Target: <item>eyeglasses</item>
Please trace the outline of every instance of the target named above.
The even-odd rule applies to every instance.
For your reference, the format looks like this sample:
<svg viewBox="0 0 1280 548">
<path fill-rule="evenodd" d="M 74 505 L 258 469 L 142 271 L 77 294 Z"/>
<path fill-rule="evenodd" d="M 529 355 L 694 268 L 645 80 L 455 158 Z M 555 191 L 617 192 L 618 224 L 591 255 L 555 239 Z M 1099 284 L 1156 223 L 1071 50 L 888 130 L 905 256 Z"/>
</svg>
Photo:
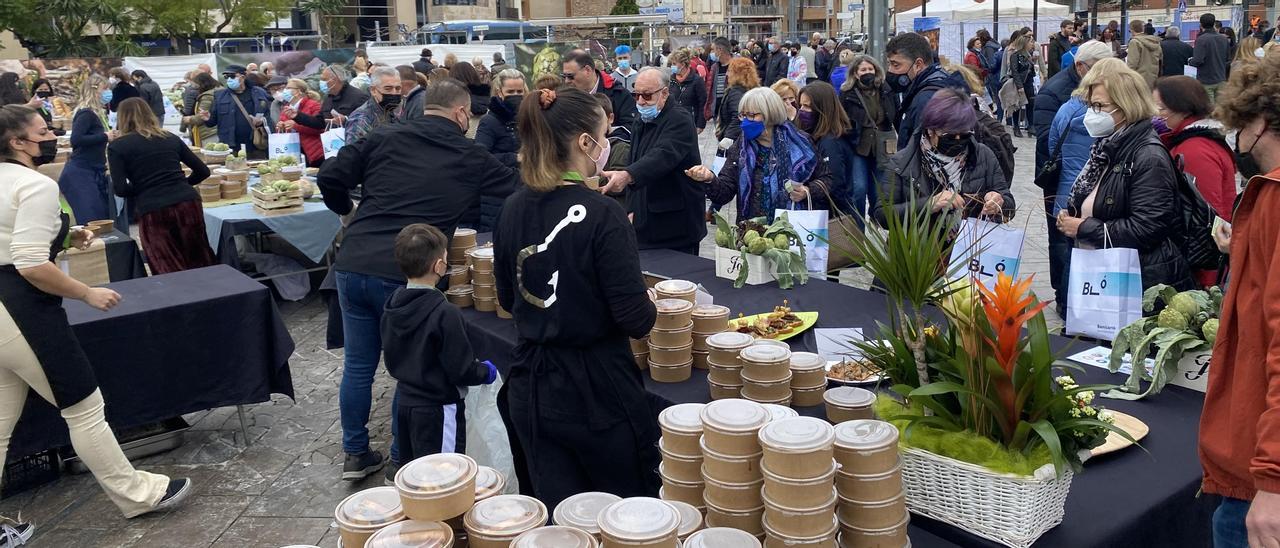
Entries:
<svg viewBox="0 0 1280 548">
<path fill-rule="evenodd" d="M 1114 106 L 1114 103 L 1106 102 L 1108 103 L 1098 102 L 1093 102 L 1089 104 L 1089 108 L 1096 113 L 1103 113 L 1105 108 L 1109 107 Z"/>
<path fill-rule="evenodd" d="M 663 91 L 665 91 L 665 88 L 649 92 L 631 92 L 634 99 L 638 100 L 642 99 L 646 101 L 652 101 L 654 97 Z"/>
</svg>

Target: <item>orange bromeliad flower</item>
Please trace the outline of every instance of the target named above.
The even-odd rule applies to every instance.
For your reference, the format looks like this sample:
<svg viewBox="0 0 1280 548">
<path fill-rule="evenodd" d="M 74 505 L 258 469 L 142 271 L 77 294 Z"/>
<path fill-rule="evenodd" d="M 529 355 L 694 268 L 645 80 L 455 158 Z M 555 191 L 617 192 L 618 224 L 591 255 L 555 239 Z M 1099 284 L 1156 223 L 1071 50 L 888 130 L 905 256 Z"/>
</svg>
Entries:
<svg viewBox="0 0 1280 548">
<path fill-rule="evenodd" d="M 1017 282 L 1010 276 L 1000 273 L 993 291 L 979 283 L 983 308 L 994 333 L 995 340 L 985 336 L 985 342 L 992 352 L 997 362 L 1008 376 L 995 384 L 1010 425 L 1017 423 L 1019 410 L 1014 409 L 1015 395 L 1011 380 L 1021 349 L 1023 325 L 1047 306 L 1048 302 L 1033 304 L 1036 300 L 1029 290 L 1033 277 L 1029 277 Z"/>
</svg>

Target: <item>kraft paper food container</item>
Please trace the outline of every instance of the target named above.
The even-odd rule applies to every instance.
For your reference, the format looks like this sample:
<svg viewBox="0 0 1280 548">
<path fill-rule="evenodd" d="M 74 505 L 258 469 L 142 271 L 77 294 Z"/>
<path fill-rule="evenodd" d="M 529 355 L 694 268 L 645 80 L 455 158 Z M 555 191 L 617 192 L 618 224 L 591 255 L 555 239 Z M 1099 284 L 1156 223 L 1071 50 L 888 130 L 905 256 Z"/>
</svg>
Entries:
<svg viewBox="0 0 1280 548">
<path fill-rule="evenodd" d="M 795 410 L 789 407 L 775 404 L 761 404 L 770 413 L 770 422 L 776 421 L 781 419 L 795 417 L 799 416 L 799 413 Z"/>
<path fill-rule="evenodd" d="M 545 526 L 525 532 L 511 542 L 510 548 L 597 548 L 599 543 L 595 536 L 580 529 L 564 526 Z"/>
<path fill-rule="evenodd" d="M 885 528 L 874 529 L 851 526 L 843 522 L 840 523 L 840 532 L 839 536 L 840 546 L 846 546 L 855 548 L 870 547 L 910 547 L 911 543 L 908 534 L 909 515 L 903 517 L 900 522 Z"/>
<path fill-rule="evenodd" d="M 672 366 L 654 363 L 651 356 L 649 372 L 651 377 L 655 382 L 668 383 L 677 383 L 685 381 L 691 377 L 692 365 L 692 359 L 683 364 Z"/>
<path fill-rule="evenodd" d="M 742 374 L 744 378 L 749 377 L 757 382 L 766 383 L 777 381 L 786 380 L 789 388 L 792 375 L 791 371 L 785 363 L 763 364 L 759 364 L 748 362 L 744 360 L 743 365 Z"/>
<path fill-rule="evenodd" d="M 598 516 L 605 508 L 622 499 L 616 495 L 602 492 L 585 492 L 573 495 L 563 500 L 554 510 L 553 517 L 555 524 L 580 529 L 595 536 L 599 536 Z"/>
<path fill-rule="evenodd" d="M 693 304 L 685 300 L 668 298 L 655 301 L 657 313 L 655 328 L 667 330 L 674 330 L 693 325 L 691 315 L 694 308 Z"/>
<path fill-rule="evenodd" d="M 762 471 L 760 465 L 760 454 L 739 457 L 720 454 L 705 448 L 704 444 L 702 468 L 700 473 L 702 478 L 711 478 L 721 482 L 732 483 L 750 483 L 762 478 Z"/>
<path fill-rule="evenodd" d="M 683 541 L 683 548 L 761 548 L 761 543 L 755 536 L 743 531 L 726 527 L 712 527 L 695 532 Z"/>
<path fill-rule="evenodd" d="M 709 366 L 707 360 L 708 353 L 695 350 L 692 351 L 693 361 L 693 367 L 697 369 L 708 370 Z"/>
<path fill-rule="evenodd" d="M 709 348 L 707 347 L 706 340 L 709 334 L 696 332 L 696 323 L 695 326 L 695 331 L 691 332 L 694 351 L 700 352 L 709 353 Z"/>
<path fill-rule="evenodd" d="M 653 286 L 659 299 L 680 299 L 685 300 L 691 303 L 695 303 L 696 297 L 697 285 L 690 281 L 673 279 L 659 282 Z"/>
<path fill-rule="evenodd" d="M 470 248 L 450 247 L 447 253 L 447 262 L 453 265 L 464 265 L 467 261 L 467 253 Z"/>
<path fill-rule="evenodd" d="M 491 467 L 480 465 L 478 468 L 475 483 L 475 500 L 478 502 L 492 497 L 501 494 L 506 486 L 506 478 L 497 470 Z"/>
<path fill-rule="evenodd" d="M 482 312 L 495 312 L 497 308 L 497 298 L 484 298 L 476 296 L 477 297 L 473 297 L 473 305 L 476 310 Z"/>
<path fill-rule="evenodd" d="M 443 521 L 464 514 L 475 503 L 475 486 L 478 467 L 475 461 L 466 455 L 454 453 L 442 453 L 422 457 L 405 464 L 396 474 L 395 483 L 406 517 L 420 521 Z"/>
<path fill-rule="evenodd" d="M 832 467 L 835 435 L 833 426 L 824 421 L 810 417 L 796 417 L 773 421 L 761 428 L 758 437 L 763 450 L 762 466 L 767 468 L 773 473 L 784 478 L 809 479 L 827 474 Z M 750 388 L 749 384 L 744 390 Z"/>
<path fill-rule="evenodd" d="M 842 386 L 825 391 L 824 396 L 828 420 L 834 425 L 845 421 L 863 419 L 875 419 L 873 407 L 876 400 L 875 393 L 861 388 L 846 386 Z"/>
<path fill-rule="evenodd" d="M 771 529 L 781 537 L 805 539 L 822 536 L 829 534 L 834 537 L 836 526 L 835 513 L 837 498 L 834 488 L 828 487 L 826 491 L 827 499 L 817 505 L 810 507 L 791 507 L 777 503 L 766 495 L 763 496 L 765 508 L 765 520 L 773 525 Z"/>
<path fill-rule="evenodd" d="M 640 370 L 647 370 L 649 367 L 648 360 L 649 356 L 648 352 L 638 354 L 634 354 L 634 358 L 636 362 L 637 366 Z"/>
<path fill-rule="evenodd" d="M 757 454 L 761 451 L 757 437 L 757 431 L 771 419 L 768 410 L 756 403 L 741 399 L 725 399 L 709 403 L 701 410 L 701 416 L 704 427 L 703 438 L 703 447 L 722 455 L 731 456 L 749 456 Z"/>
<path fill-rule="evenodd" d="M 683 542 L 686 538 L 702 528 L 704 524 L 704 519 L 701 510 L 693 505 L 679 501 L 669 501 L 663 501 L 672 506 L 677 512 L 680 518 L 680 522 L 677 532 L 677 537 Z"/>
<path fill-rule="evenodd" d="M 757 343 L 742 349 L 739 354 L 740 359 L 744 366 L 769 366 L 781 364 L 783 368 L 789 370 L 791 354 L 790 350 L 786 348 L 770 344 L 762 344 Z"/>
<path fill-rule="evenodd" d="M 609 506 L 600 514 L 598 521 L 605 546 L 624 546 L 634 548 L 677 548 L 679 544 L 677 537 L 680 524 L 680 516 L 676 508 L 662 500 L 648 497 L 633 497 L 624 499 Z"/>
<path fill-rule="evenodd" d="M 790 367 L 793 373 L 793 387 L 813 387 L 827 384 L 826 373 L 826 362 L 820 355 L 808 352 L 793 352 L 791 356 Z"/>
<path fill-rule="evenodd" d="M 856 475 L 867 475 L 882 474 L 899 466 L 898 431 L 894 425 L 883 421 L 873 420 L 856 420 L 839 424 L 835 428 L 835 459 L 841 466 L 841 473 Z"/>
<path fill-rule="evenodd" d="M 737 366 L 741 365 L 739 354 L 741 350 L 752 345 L 755 340 L 751 335 L 734 331 L 727 331 L 708 336 L 706 342 L 710 353 L 708 362 L 729 366 Z"/>
<path fill-rule="evenodd" d="M 450 288 L 468 284 L 471 282 L 470 270 L 466 266 L 458 265 L 454 265 L 449 267 L 447 274 L 449 281 Z"/>
<path fill-rule="evenodd" d="M 647 336 L 641 339 L 630 339 L 630 343 L 633 353 L 647 353 L 649 349 L 649 339 Z"/>
<path fill-rule="evenodd" d="M 708 361 L 708 368 L 709 370 L 708 377 L 711 382 L 718 383 L 724 385 L 733 385 L 740 386 L 742 382 L 741 376 L 742 366 L 730 366 L 722 365 Z"/>
<path fill-rule="evenodd" d="M 499 304 L 498 303 L 496 313 L 497 317 L 503 319 L 513 319 L 513 315 Z"/>
<path fill-rule="evenodd" d="M 764 508 L 762 502 L 759 507 L 747 510 L 736 510 L 720 507 L 708 502 L 705 522 L 708 527 L 718 528 L 720 527 L 736 529 L 757 537 L 764 534 L 762 523 Z"/>
<path fill-rule="evenodd" d="M 478 247 L 468 250 L 466 253 L 471 265 L 473 272 L 485 272 L 492 273 L 493 269 L 494 247 L 484 246 L 486 247 Z"/>
<path fill-rule="evenodd" d="M 469 546 L 473 548 L 507 548 L 512 540 L 524 532 L 546 525 L 548 518 L 547 508 L 537 499 L 521 495 L 498 495 L 475 504 L 465 515 L 464 524 L 468 537 Z"/>
<path fill-rule="evenodd" d="M 692 356 L 691 345 L 687 344 L 680 346 L 672 347 L 660 346 L 655 344 L 650 346 L 650 365 L 660 365 L 673 366 L 687 364 L 692 364 Z"/>
<path fill-rule="evenodd" d="M 363 546 L 367 548 L 450 548 L 454 546 L 455 538 L 453 529 L 445 524 L 438 522 L 427 522 L 412 520 L 405 520 L 390 525 L 380 530 L 369 538 Z M 354 546 L 347 543 L 344 538 L 342 546 Z"/>
<path fill-rule="evenodd" d="M 473 288 L 470 284 L 465 284 L 454 287 L 450 287 L 445 293 L 447 300 L 451 303 L 461 308 L 471 307 L 474 303 L 473 292 Z"/>
<path fill-rule="evenodd" d="M 792 385 L 791 389 L 792 397 L 792 405 L 799 407 L 810 407 L 824 404 L 824 394 L 827 388 L 825 383 L 819 386 L 809 387 L 796 387 L 793 373 Z"/>
<path fill-rule="evenodd" d="M 706 476 L 704 471 L 705 483 L 705 490 L 703 494 L 703 498 L 707 504 L 713 504 L 720 508 L 741 511 L 751 510 L 763 504 L 762 492 L 763 478 L 747 483 L 733 483 L 721 482 Z"/>
<path fill-rule="evenodd" d="M 660 438 L 658 444 L 662 462 L 662 471 L 675 480 L 695 483 L 703 481 L 701 474 L 703 455 L 681 455 L 673 453 L 667 450 L 664 439 Z"/>
<path fill-rule="evenodd" d="M 467 248 L 471 248 L 477 246 L 477 230 L 468 228 L 457 228 L 454 233 L 449 245 L 450 247 Z"/>
<path fill-rule="evenodd" d="M 761 402 L 775 403 L 781 400 L 787 400 L 791 399 L 790 378 L 789 370 L 783 379 L 770 381 L 759 381 L 751 377 L 744 371 L 742 376 L 743 380 L 743 397 L 752 401 Z"/>
<path fill-rule="evenodd" d="M 496 301 L 497 297 L 496 288 L 492 283 L 488 284 L 479 281 L 473 275 L 473 292 L 475 297 L 478 298 L 492 299 Z M 492 277 L 492 272 L 488 274 Z"/>
<path fill-rule="evenodd" d="M 247 182 L 250 175 L 248 171 L 234 170 L 228 170 L 220 174 L 223 176 L 224 181 L 237 181 L 243 183 Z"/>
<path fill-rule="evenodd" d="M 880 529 L 892 527 L 901 521 L 907 513 L 905 502 L 905 494 L 901 491 L 895 496 L 885 500 L 870 502 L 857 501 L 841 498 L 838 507 L 838 512 L 841 522 L 853 527 L 868 529 Z"/>
<path fill-rule="evenodd" d="M 826 472 L 816 477 L 805 479 L 795 479 L 783 477 L 762 466 L 764 480 L 764 496 L 774 501 L 777 505 L 794 508 L 810 508 L 818 506 L 827 501 L 830 495 L 829 491 L 837 474 L 837 465 L 833 462 L 829 462 Z"/>
<path fill-rule="evenodd" d="M 742 384 L 721 384 L 712 380 L 708 380 L 710 398 L 713 400 L 736 399 L 741 399 Z"/>
<path fill-rule="evenodd" d="M 879 474 L 857 475 L 840 472 L 835 475 L 835 484 L 840 496 L 850 500 L 885 500 L 891 498 L 897 493 L 903 490 L 900 463 L 887 472 Z"/>
<path fill-rule="evenodd" d="M 664 498 L 670 500 L 676 500 L 700 507 L 703 503 L 705 483 L 700 476 L 695 479 L 684 480 L 671 477 L 665 470 L 664 463 L 659 463 L 659 475 L 663 486 Z"/>
<path fill-rule="evenodd" d="M 488 285 L 493 286 L 496 282 L 496 277 L 492 271 L 472 271 L 472 281 L 478 285 Z"/>
<path fill-rule="evenodd" d="M 701 457 L 702 453 L 700 444 L 703 427 L 701 412 L 705 405 L 701 403 L 683 403 L 670 406 L 661 411 L 658 417 L 658 422 L 662 435 L 660 442 L 660 449 L 671 454 L 686 457 Z"/>
<path fill-rule="evenodd" d="M 706 335 L 722 332 L 728 330 L 728 318 L 730 314 L 730 309 L 721 305 L 708 304 L 710 305 L 699 305 L 694 308 L 692 315 L 694 323 L 694 332 Z"/>
<path fill-rule="evenodd" d="M 692 333 L 691 335 L 692 322 L 689 322 L 686 326 L 675 329 L 663 329 L 655 327 L 651 330 L 649 338 L 649 344 L 651 348 L 655 346 L 668 347 L 678 347 L 687 345 L 692 346 Z"/>
<path fill-rule="evenodd" d="M 837 548 L 837 538 L 840 525 L 834 518 L 827 531 L 813 537 L 799 537 L 782 534 L 775 529 L 776 521 L 769 519 L 766 510 L 766 515 L 762 520 L 762 526 L 766 533 L 764 545 L 767 548 Z"/>
<path fill-rule="evenodd" d="M 394 487 L 382 486 L 364 490 L 349 496 L 335 507 L 335 518 L 343 544 L 349 546 L 363 546 L 367 539 L 380 529 L 405 519 L 399 494 Z"/>
</svg>

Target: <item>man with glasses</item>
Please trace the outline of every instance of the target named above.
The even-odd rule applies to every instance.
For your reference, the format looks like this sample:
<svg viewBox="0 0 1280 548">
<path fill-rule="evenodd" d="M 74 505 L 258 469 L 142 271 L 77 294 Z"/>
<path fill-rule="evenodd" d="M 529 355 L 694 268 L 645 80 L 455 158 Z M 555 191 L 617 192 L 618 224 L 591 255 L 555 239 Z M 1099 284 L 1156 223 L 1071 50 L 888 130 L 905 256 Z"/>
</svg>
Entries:
<svg viewBox="0 0 1280 548">
<path fill-rule="evenodd" d="M 609 183 L 600 188 L 601 193 L 614 193 L 628 189 L 636 236 L 640 249 L 670 249 L 694 255 L 698 253 L 699 244 L 706 233 L 704 188 L 685 175 L 685 170 L 701 163 L 700 150 L 692 116 L 670 99 L 670 71 L 650 67 L 640 70 L 633 95 L 641 118 L 631 126 L 632 137 L 629 164 L 625 169 L 602 173 Z"/>
<path fill-rule="evenodd" d="M 375 128 L 397 120 L 402 97 L 402 84 L 399 73 L 396 69 L 381 65 L 372 72 L 369 90 L 371 97 L 365 104 L 351 113 L 345 125 L 347 143 L 355 142 L 363 138 Z"/>
<path fill-rule="evenodd" d="M 611 76 L 596 69 L 592 57 L 585 50 L 576 49 L 569 52 L 563 59 L 562 76 L 566 84 L 590 94 L 600 93 L 609 97 L 614 109 L 616 125 L 629 127 L 636 119 L 636 105 L 625 85 Z"/>
<path fill-rule="evenodd" d="M 343 125 L 346 121 L 346 117 L 369 100 L 369 93 L 348 84 L 349 75 L 345 69 L 339 66 L 331 65 L 322 71 L 318 90 L 325 96 L 321 111 L 321 115 L 325 121 L 331 121 L 336 125 Z"/>
</svg>

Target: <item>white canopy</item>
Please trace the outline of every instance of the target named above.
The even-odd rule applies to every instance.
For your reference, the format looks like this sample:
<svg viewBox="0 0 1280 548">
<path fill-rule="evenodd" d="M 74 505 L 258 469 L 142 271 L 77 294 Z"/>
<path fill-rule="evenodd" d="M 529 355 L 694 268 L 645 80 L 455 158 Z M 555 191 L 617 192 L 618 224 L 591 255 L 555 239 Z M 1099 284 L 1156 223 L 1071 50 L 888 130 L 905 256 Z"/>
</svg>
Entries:
<svg viewBox="0 0 1280 548">
<path fill-rule="evenodd" d="M 995 5 L 993 0 L 931 0 L 926 3 L 926 17 L 941 17 L 944 22 L 982 20 L 992 20 Z M 1001 19 L 1016 17 L 1032 17 L 1034 0 L 999 0 L 999 15 Z M 1039 16 L 1043 18 L 1065 16 L 1070 12 L 1067 6 L 1052 3 L 1047 0 L 1039 0 Z M 921 8 L 917 7 L 897 14 L 898 20 L 910 20 L 921 15 Z"/>
</svg>

